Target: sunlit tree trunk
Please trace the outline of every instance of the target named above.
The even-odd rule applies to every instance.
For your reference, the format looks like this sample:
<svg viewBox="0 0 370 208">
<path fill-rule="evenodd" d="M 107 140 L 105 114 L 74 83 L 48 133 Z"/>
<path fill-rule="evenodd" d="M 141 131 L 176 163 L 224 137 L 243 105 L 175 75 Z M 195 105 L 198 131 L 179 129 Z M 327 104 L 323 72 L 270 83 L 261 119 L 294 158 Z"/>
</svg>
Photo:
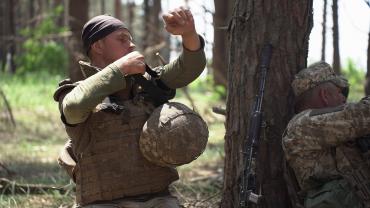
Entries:
<svg viewBox="0 0 370 208">
<path fill-rule="evenodd" d="M 69 75 L 71 79 L 75 81 L 79 80 L 83 77 L 78 64 L 79 60 L 85 59 L 85 54 L 82 43 L 81 38 L 81 32 L 83 25 L 87 22 L 88 18 L 88 12 L 89 0 L 79 0 L 77 1 L 73 0 L 69 0 L 69 26 L 73 36 L 70 37 L 68 47 L 70 55 L 69 70 Z"/>
<path fill-rule="evenodd" d="M 218 0 L 214 0 L 215 9 L 215 13 L 213 14 L 214 34 L 213 56 L 212 60 L 212 64 L 214 80 L 216 85 L 221 85 L 225 87 L 227 86 L 227 74 L 228 52 L 228 46 L 227 29 L 228 23 L 230 19 L 232 11 L 232 8 L 234 4 L 234 0 L 230 1 Z"/>
<path fill-rule="evenodd" d="M 321 60 L 324 61 L 325 61 L 326 44 L 326 26 L 327 20 L 326 22 L 327 12 L 327 0 L 324 0 L 323 13 L 322 31 L 322 43 Z"/>
<path fill-rule="evenodd" d="M 338 0 L 333 0 L 332 10 L 333 14 L 333 67 L 334 71 L 338 74 L 340 74 L 341 63 L 340 62 L 339 42 L 339 35 L 338 16 Z"/>
<path fill-rule="evenodd" d="M 290 179 L 284 180 L 285 174 L 285 162 L 281 145 L 282 134 L 293 113 L 293 94 L 291 88 L 291 82 L 295 74 L 301 69 L 305 68 L 308 51 L 308 41 L 312 26 L 312 0 L 301 1 L 281 0 L 266 0 L 262 1 L 242 0 L 237 0 L 230 29 L 230 58 L 228 70 L 228 90 L 226 124 L 224 182 L 221 206 L 225 208 L 239 207 L 240 182 L 244 167 L 242 149 L 248 134 L 248 126 L 251 107 L 255 97 L 258 84 L 260 54 L 264 43 L 271 43 L 273 47 L 272 59 L 267 77 L 263 108 L 266 126 L 262 130 L 257 162 L 257 187 L 261 187 L 261 191 L 266 201 L 257 207 L 278 208 L 290 208 L 295 201 L 295 193 L 287 183 Z"/>
</svg>

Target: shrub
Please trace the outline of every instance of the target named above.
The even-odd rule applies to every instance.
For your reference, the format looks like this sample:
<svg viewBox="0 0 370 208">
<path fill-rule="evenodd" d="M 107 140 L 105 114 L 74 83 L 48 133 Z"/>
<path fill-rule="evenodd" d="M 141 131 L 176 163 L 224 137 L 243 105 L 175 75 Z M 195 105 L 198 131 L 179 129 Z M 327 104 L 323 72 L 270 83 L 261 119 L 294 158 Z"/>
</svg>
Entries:
<svg viewBox="0 0 370 208">
<path fill-rule="evenodd" d="M 55 23 L 57 19 L 63 11 L 63 7 L 58 7 L 45 17 L 36 27 L 32 28 L 27 28 L 20 31 L 21 35 L 25 37 L 26 41 L 22 43 L 21 47 L 23 51 L 20 55 L 16 57 L 17 69 L 17 73 L 21 74 L 30 73 L 38 71 L 45 71 L 51 73 L 55 73 L 60 74 L 65 71 L 65 69 L 67 66 L 68 54 L 63 45 L 63 44 L 54 40 L 49 36 L 56 36 L 68 30 L 63 27 L 58 27 Z"/>
</svg>

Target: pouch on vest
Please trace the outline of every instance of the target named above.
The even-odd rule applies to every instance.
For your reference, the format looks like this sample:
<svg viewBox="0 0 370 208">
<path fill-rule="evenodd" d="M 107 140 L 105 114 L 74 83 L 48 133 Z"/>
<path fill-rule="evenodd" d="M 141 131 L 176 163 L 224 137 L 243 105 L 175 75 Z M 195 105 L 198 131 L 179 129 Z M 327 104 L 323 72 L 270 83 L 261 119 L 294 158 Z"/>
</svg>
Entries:
<svg viewBox="0 0 370 208">
<path fill-rule="evenodd" d="M 69 139 L 66 143 L 61 150 L 59 154 L 58 160 L 58 164 L 63 168 L 74 182 L 76 182 L 75 173 L 76 163 L 76 159 L 74 156 L 71 144 L 71 140 Z"/>
<path fill-rule="evenodd" d="M 335 180 L 331 181 L 316 189 L 308 191 L 307 195 L 305 199 L 305 208 L 363 208 L 364 206 L 360 201 L 352 190 L 350 186 L 345 180 L 341 179 L 342 180 Z"/>
</svg>

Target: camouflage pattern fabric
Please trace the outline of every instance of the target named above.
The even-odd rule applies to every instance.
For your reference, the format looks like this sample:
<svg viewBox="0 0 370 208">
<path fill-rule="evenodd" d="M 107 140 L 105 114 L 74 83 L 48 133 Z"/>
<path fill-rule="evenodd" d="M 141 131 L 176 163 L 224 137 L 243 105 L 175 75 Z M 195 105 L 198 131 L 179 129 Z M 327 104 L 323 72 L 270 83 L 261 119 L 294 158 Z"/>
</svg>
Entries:
<svg viewBox="0 0 370 208">
<path fill-rule="evenodd" d="M 366 135 L 370 133 L 370 98 L 366 97 L 357 103 L 351 103 L 335 108 L 314 110 L 310 109 L 302 112 L 297 115 L 290 121 L 284 134 L 282 143 L 286 158 L 293 169 L 295 173 L 302 190 L 305 191 L 312 189 L 327 182 L 353 174 L 353 165 L 348 158 L 358 158 L 355 160 L 365 160 L 359 157 L 359 152 L 356 146 L 352 145 L 356 138 Z"/>
<path fill-rule="evenodd" d="M 139 142 L 141 151 L 146 159 L 158 165 L 166 167 L 173 167 L 189 163 L 196 159 L 205 149 L 208 138 L 208 127 L 202 118 L 196 113 L 183 104 L 174 102 L 169 102 L 155 109 L 145 124 L 142 131 Z"/>
<path fill-rule="evenodd" d="M 311 65 L 307 68 L 300 71 L 295 77 L 294 81 L 292 82 L 292 86 L 295 96 L 299 96 L 305 92 L 306 91 L 315 87 L 324 82 L 328 82 L 329 81 L 341 88 L 348 88 L 348 81 L 342 76 L 336 75 L 334 71 L 329 64 L 328 64 L 324 62 L 318 62 Z"/>
</svg>

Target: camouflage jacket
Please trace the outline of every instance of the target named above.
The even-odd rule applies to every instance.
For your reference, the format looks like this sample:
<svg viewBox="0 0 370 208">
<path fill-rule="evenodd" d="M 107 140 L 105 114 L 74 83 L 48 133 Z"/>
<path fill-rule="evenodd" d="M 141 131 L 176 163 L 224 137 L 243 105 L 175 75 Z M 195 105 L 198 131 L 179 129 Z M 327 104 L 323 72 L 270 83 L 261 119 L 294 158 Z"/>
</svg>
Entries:
<svg viewBox="0 0 370 208">
<path fill-rule="evenodd" d="M 353 143 L 359 137 L 366 135 L 370 133 L 370 97 L 366 97 L 357 103 L 351 103 L 333 108 L 321 109 L 312 109 L 306 110 L 296 115 L 289 123 L 283 137 L 282 145 L 288 162 L 293 169 L 302 190 L 306 191 L 316 186 L 340 177 L 348 171 L 348 165 L 349 161 L 342 157 L 341 152 L 342 147 L 347 147 L 349 143 Z"/>
</svg>

